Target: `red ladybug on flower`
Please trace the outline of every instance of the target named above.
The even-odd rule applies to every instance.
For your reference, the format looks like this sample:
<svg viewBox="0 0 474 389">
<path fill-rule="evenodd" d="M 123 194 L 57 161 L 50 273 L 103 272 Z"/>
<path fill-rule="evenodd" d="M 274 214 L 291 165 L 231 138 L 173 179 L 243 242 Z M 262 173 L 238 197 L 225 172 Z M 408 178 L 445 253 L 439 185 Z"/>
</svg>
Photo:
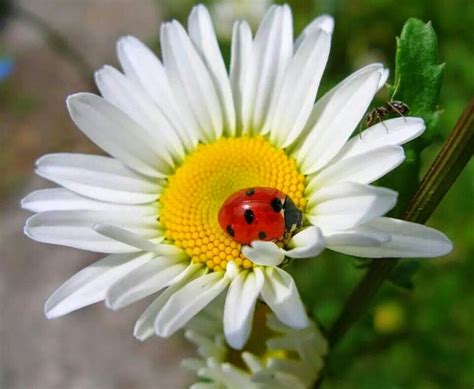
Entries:
<svg viewBox="0 0 474 389">
<path fill-rule="evenodd" d="M 256 187 L 244 189 L 234 193 L 225 201 L 220 210 L 218 217 L 219 223 L 223 230 L 237 242 L 246 245 L 256 240 L 271 241 L 282 239 L 293 232 L 302 225 L 302 213 L 295 205 L 291 198 L 277 189 L 264 187 Z"/>
</svg>

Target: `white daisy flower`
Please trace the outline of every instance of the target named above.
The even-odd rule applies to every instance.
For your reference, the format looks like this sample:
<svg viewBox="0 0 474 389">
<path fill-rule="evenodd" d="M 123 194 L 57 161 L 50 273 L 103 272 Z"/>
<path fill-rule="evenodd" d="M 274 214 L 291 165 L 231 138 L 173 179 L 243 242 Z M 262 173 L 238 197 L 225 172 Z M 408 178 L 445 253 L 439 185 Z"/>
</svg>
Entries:
<svg viewBox="0 0 474 389">
<path fill-rule="evenodd" d="M 176 21 L 163 24 L 161 31 L 162 62 L 138 39 L 128 36 L 118 41 L 118 56 L 124 73 L 107 65 L 96 73 L 96 81 L 102 97 L 89 93 L 78 93 L 66 99 L 70 115 L 81 131 L 112 157 L 64 153 L 47 155 L 37 160 L 37 174 L 63 187 L 33 192 L 22 201 L 25 208 L 38 213 L 27 220 L 24 232 L 33 240 L 110 254 L 72 277 L 51 296 L 44 307 L 47 317 L 54 318 L 102 300 L 112 309 L 119 309 L 149 295 L 164 290 L 138 320 L 134 335 L 141 340 L 155 334 L 165 337 L 172 335 L 224 290 L 228 288 L 224 316 L 224 332 L 230 345 L 240 349 L 248 338 L 257 299 L 263 300 L 283 323 L 294 328 L 306 328 L 308 318 L 292 277 L 279 266 L 285 258 L 315 257 L 325 248 L 362 257 L 428 257 L 445 255 L 453 245 L 442 233 L 421 225 L 383 217 L 396 203 L 396 193 L 388 189 L 375 187 L 369 184 L 398 166 L 405 159 L 402 144 L 420 135 L 425 127 L 420 118 L 396 118 L 371 127 L 349 139 L 377 91 L 383 86 L 389 73 L 379 64 L 369 65 L 348 77 L 314 104 L 318 87 L 328 57 L 333 21 L 328 15 L 316 19 L 293 41 L 291 12 L 288 6 L 272 6 L 253 37 L 247 22 L 237 22 L 234 27 L 230 72 L 228 76 L 208 13 L 202 5 L 195 7 L 189 17 L 188 32 Z M 226 199 L 238 190 L 255 187 L 276 188 L 303 214 L 303 225 L 276 241 L 256 241 L 244 246 L 219 225 L 218 214 Z"/>
<path fill-rule="evenodd" d="M 253 335 L 243 351 L 236 351 L 229 348 L 226 343 L 222 331 L 222 304 L 213 303 L 187 324 L 185 330 L 185 336 L 188 340 L 196 345 L 198 357 L 185 359 L 183 365 L 196 373 L 201 380 L 193 385 L 190 389 L 209 389 L 214 388 L 245 389 L 285 388 L 303 389 L 308 388 L 318 379 L 320 372 L 324 365 L 324 358 L 328 350 L 328 343 L 318 327 L 312 320 L 305 329 L 294 329 L 287 326 L 277 319 L 264 305 L 260 304 L 256 311 Z"/>
</svg>

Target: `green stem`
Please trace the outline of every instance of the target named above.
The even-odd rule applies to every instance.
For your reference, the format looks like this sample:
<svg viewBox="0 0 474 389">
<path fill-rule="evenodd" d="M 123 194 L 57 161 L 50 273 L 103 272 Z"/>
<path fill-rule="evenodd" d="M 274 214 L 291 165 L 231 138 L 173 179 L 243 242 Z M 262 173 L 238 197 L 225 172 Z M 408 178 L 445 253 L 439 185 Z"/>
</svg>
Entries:
<svg viewBox="0 0 474 389">
<path fill-rule="evenodd" d="M 474 128 L 473 124 L 474 108 L 474 100 L 469 103 L 437 157 L 419 185 L 418 189 L 408 204 L 402 219 L 413 222 L 423 223 L 427 221 L 471 158 L 474 152 Z M 383 283 L 398 263 L 399 259 L 388 258 L 373 260 L 370 265 L 369 269 L 347 299 L 342 311 L 328 332 L 328 339 L 332 349 L 368 308 L 371 301 Z M 319 387 L 323 377 L 315 384 L 315 388 Z"/>
</svg>

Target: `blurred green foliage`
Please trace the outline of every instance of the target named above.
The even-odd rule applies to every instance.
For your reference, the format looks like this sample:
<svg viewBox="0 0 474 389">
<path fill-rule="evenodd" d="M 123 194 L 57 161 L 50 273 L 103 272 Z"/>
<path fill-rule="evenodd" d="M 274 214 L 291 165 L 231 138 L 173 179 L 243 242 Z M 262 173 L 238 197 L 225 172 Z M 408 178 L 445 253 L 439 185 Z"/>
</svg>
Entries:
<svg viewBox="0 0 474 389">
<path fill-rule="evenodd" d="M 474 257 L 474 220 L 472 206 L 474 195 L 474 164 L 470 163 L 430 220 L 428 224 L 445 232 L 454 242 L 455 250 L 445 258 L 421 261 L 419 272 L 408 260 L 401 264 L 410 271 L 401 271 L 392 277 L 402 288 L 388 282 L 383 286 L 369 312 L 346 336 L 332 355 L 323 388 L 471 388 L 474 384 Z M 433 56 L 433 65 L 445 63 L 439 107 L 442 111 L 431 145 L 423 151 L 421 173 L 425 171 L 470 99 L 474 88 L 474 74 L 472 60 L 474 13 L 474 2 L 466 0 L 454 0 L 448 3 L 442 0 L 401 1 L 397 0 L 337 0 L 297 1 L 287 1 L 293 10 L 295 33 L 299 33 L 313 18 L 322 13 L 332 14 L 336 21 L 331 54 L 319 96 L 351 72 L 368 63 L 383 62 L 393 73 L 388 83 L 394 83 L 393 72 L 395 65 L 396 41 L 406 20 L 413 17 L 426 22 L 430 21 L 438 37 L 439 62 Z M 316 260 L 294 262 L 287 268 L 295 277 L 305 302 L 324 327 L 328 327 L 339 313 L 343 302 L 363 273 L 363 267 L 346 256 L 327 251 Z M 187 6 L 171 9 L 167 17 L 175 17 L 184 22 L 193 2 L 189 0 Z M 390 98 L 389 90 L 385 89 L 380 92 L 373 106 L 378 106 Z M 390 176 L 382 184 L 396 189 L 399 181 Z M 229 53 L 229 43 L 222 42 L 223 53 Z M 163 5 L 169 1 L 159 1 Z"/>
</svg>

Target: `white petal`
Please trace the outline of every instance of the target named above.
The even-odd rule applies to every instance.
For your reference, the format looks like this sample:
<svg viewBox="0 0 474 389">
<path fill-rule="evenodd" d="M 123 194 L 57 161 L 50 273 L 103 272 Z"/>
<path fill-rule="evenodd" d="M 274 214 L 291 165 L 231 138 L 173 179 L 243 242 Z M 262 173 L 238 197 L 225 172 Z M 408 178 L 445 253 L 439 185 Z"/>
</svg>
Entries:
<svg viewBox="0 0 474 389">
<path fill-rule="evenodd" d="M 345 159 L 353 156 L 358 155 L 386 146 L 401 145 L 421 135 L 425 129 L 424 121 L 420 118 L 410 117 L 404 118 L 396 118 L 384 121 L 383 123 L 378 123 L 361 132 L 360 134 L 355 136 L 346 143 L 336 158 L 339 159 Z"/>
<path fill-rule="evenodd" d="M 390 242 L 391 238 L 390 234 L 369 229 L 363 225 L 350 230 L 340 231 L 333 231 L 331 232 L 325 231 L 324 236 L 328 248 L 333 249 L 336 247 L 344 247 L 349 248 L 353 246 L 358 247 L 374 247 L 382 245 L 384 243 Z"/>
<path fill-rule="evenodd" d="M 302 389 L 307 389 L 310 385 L 304 383 L 301 378 L 294 374 L 290 374 L 273 369 L 266 368 L 258 372 L 252 376 L 252 381 L 260 387 L 269 388 L 283 388 Z"/>
<path fill-rule="evenodd" d="M 165 67 L 175 94 L 180 103 L 187 104 L 200 126 L 204 140 L 209 142 L 219 138 L 223 130 L 223 120 L 218 97 L 210 75 L 203 62 L 185 31 L 183 27 L 176 21 L 173 21 L 162 25 L 161 34 L 161 45 Z"/>
<path fill-rule="evenodd" d="M 244 362 L 246 366 L 251 372 L 253 374 L 263 369 L 265 367 L 264 366 L 261 360 L 256 356 L 250 353 L 250 352 L 245 351 L 241 353 L 241 357 Z"/>
<path fill-rule="evenodd" d="M 452 249 L 452 242 L 442 233 L 432 228 L 419 224 L 383 217 L 361 226 L 374 232 L 379 232 L 389 234 L 392 240 L 377 247 L 367 246 L 366 247 L 360 246 L 346 247 L 333 245 L 330 249 L 351 255 L 374 258 L 391 257 L 395 258 L 400 257 L 404 258 L 407 257 L 413 258 L 442 256 L 448 254 Z"/>
<path fill-rule="evenodd" d="M 397 198 L 397 193 L 389 189 L 350 182 L 342 182 L 324 188 L 312 195 L 311 200 L 311 209 L 309 212 L 308 218 L 312 224 L 322 228 L 343 229 L 348 229 L 383 215 L 395 206 Z M 313 209 L 312 204 L 316 204 Z"/>
<path fill-rule="evenodd" d="M 263 272 L 259 269 L 255 267 L 254 271 L 245 271 L 240 273 L 231 283 L 225 300 L 224 317 L 224 332 L 226 339 L 230 346 L 236 349 L 242 349 L 248 339 L 252 327 L 255 305 L 263 285 L 264 279 Z"/>
<path fill-rule="evenodd" d="M 267 266 L 277 266 L 282 263 L 285 257 L 284 251 L 277 246 L 274 242 L 268 241 L 253 241 L 250 246 L 242 246 L 242 253 L 249 259 L 253 262 L 258 265 Z"/>
<path fill-rule="evenodd" d="M 157 154 L 152 137 L 146 131 L 127 115 L 116 107 L 99 96 L 88 93 L 79 93 L 68 97 L 67 104 L 72 119 L 79 128 L 95 143 L 105 151 L 122 162 L 129 167 L 143 174 L 154 177 L 165 177 L 170 171 L 170 167 L 161 156 Z"/>
<path fill-rule="evenodd" d="M 197 145 L 199 137 L 199 127 L 191 112 L 178 104 L 174 95 L 163 65 L 153 52 L 139 40 L 132 36 L 127 36 L 120 39 L 117 43 L 117 52 L 119 60 L 127 77 L 132 80 L 144 90 L 152 99 L 156 105 L 171 123 L 183 142 L 187 150 L 190 151 Z"/>
<path fill-rule="evenodd" d="M 307 36 L 315 31 L 320 30 L 324 30 L 327 34 L 332 35 L 334 28 L 334 19 L 329 15 L 321 15 L 313 20 L 310 24 L 305 27 L 305 28 L 299 36 L 295 41 L 294 46 L 295 53 L 303 41 Z"/>
<path fill-rule="evenodd" d="M 207 269 L 200 264 L 191 264 L 180 274 L 179 278 L 174 280 L 173 284 L 168 287 L 144 312 L 137 321 L 134 328 L 134 336 L 139 340 L 143 341 L 155 334 L 154 327 L 154 323 L 158 314 L 169 299 L 173 295 L 192 280 L 204 274 Z"/>
<path fill-rule="evenodd" d="M 129 116 L 144 129 L 153 140 L 153 146 L 159 155 L 163 157 L 170 166 L 174 166 L 174 163 L 179 163 L 183 160 L 185 153 L 182 142 L 175 130 L 166 118 L 148 95 L 134 83 L 116 69 L 110 66 L 105 66 L 94 74 L 97 86 L 105 99 L 119 108 Z"/>
<path fill-rule="evenodd" d="M 383 66 L 371 65 L 357 72 L 343 81 L 319 100 L 315 105 L 304 131 L 299 145 L 294 153 L 296 158 L 300 165 L 301 173 L 310 174 L 324 167 L 341 149 L 362 118 L 370 103 L 378 89 L 379 82 L 383 73 Z"/>
<path fill-rule="evenodd" d="M 253 98 L 255 100 L 249 102 L 253 111 L 251 125 L 251 130 L 257 133 L 261 131 L 275 98 L 275 92 L 279 90 L 282 80 L 284 72 L 293 54 L 293 35 L 292 16 L 288 5 L 282 6 L 272 6 L 266 14 L 256 34 L 252 51 L 252 56 L 255 63 L 255 72 L 252 72 L 252 77 L 247 81 L 254 87 Z"/>
<path fill-rule="evenodd" d="M 207 358 L 207 367 L 201 369 L 198 373 L 199 376 L 208 380 L 215 382 L 215 386 L 211 389 L 234 388 L 249 388 L 253 389 L 253 385 L 251 382 L 249 374 L 229 363 L 223 363 L 212 358 Z"/>
<path fill-rule="evenodd" d="M 311 258 L 315 257 L 324 250 L 325 246 L 324 238 L 320 229 L 314 226 L 311 226 L 304 229 L 293 236 L 290 242 L 292 249 L 285 251 L 286 256 L 293 258 Z"/>
<path fill-rule="evenodd" d="M 405 154 L 403 148 L 398 146 L 386 146 L 340 160 L 336 160 L 325 168 L 311 179 L 308 184 L 306 190 L 311 191 L 315 191 L 325 186 L 334 184 L 339 182 L 348 181 L 366 184 L 372 183 L 397 167 L 405 160 Z"/>
<path fill-rule="evenodd" d="M 250 129 L 252 104 L 254 93 L 253 86 L 249 81 L 253 76 L 255 69 L 252 53 L 252 34 L 249 25 L 244 21 L 239 21 L 234 24 L 231 51 L 230 78 L 235 106 L 236 114 L 236 123 L 237 127 L 236 135 L 241 135 L 241 132 L 248 133 Z"/>
<path fill-rule="evenodd" d="M 276 358 L 269 358 L 267 365 L 268 368 L 276 372 L 279 382 L 284 382 L 286 388 L 307 388 L 307 385 L 302 384 L 305 382 L 309 383 L 313 382 L 315 377 L 314 365 L 315 361 L 308 363 L 300 360 L 296 360 Z"/>
<path fill-rule="evenodd" d="M 227 348 L 222 340 L 223 337 L 213 333 L 209 335 L 204 335 L 199 332 L 192 330 L 186 329 L 184 334 L 186 339 L 187 340 L 195 345 L 197 350 L 197 354 L 204 359 L 210 358 L 214 358 L 218 360 L 225 360 L 227 352 Z M 205 366 L 204 360 L 201 360 L 201 363 L 197 370 Z M 217 330 L 220 332 L 223 330 Z"/>
<path fill-rule="evenodd" d="M 97 233 L 93 230 L 93 226 L 99 223 L 110 223 L 123 225 L 146 238 L 157 238 L 160 234 L 156 222 L 156 218 L 152 216 L 137 215 L 132 213 L 112 211 L 89 211 L 75 210 L 73 211 L 52 211 L 44 212 L 34 215 L 27 220 L 24 229 L 25 234 L 32 239 L 40 242 L 60 245 L 98 252 L 111 253 L 115 253 L 136 252 L 140 249 L 115 241 Z"/>
<path fill-rule="evenodd" d="M 128 254 L 118 254 L 110 255 L 81 270 L 59 287 L 49 298 L 45 304 L 45 315 L 50 319 L 62 316 L 76 310 L 103 300 L 110 286 L 128 273 L 152 260 L 153 254 L 134 253 Z"/>
<path fill-rule="evenodd" d="M 330 35 L 320 29 L 308 34 L 287 67 L 283 79 L 281 88 L 278 92 L 275 104 L 269 118 L 271 131 L 270 138 L 275 145 L 282 148 L 292 144 L 304 127 L 312 110 L 322 75 L 328 59 L 330 47 Z"/>
<path fill-rule="evenodd" d="M 53 188 L 49 189 L 38 190 L 33 192 L 20 201 L 22 208 L 35 212 L 67 210 L 109 210 L 119 212 L 123 211 L 130 212 L 145 216 L 150 216 L 158 214 L 158 207 L 154 205 L 126 205 L 102 202 L 81 196 L 63 188 Z"/>
<path fill-rule="evenodd" d="M 311 363 L 314 370 L 323 365 L 321 357 L 327 354 L 328 348 L 327 342 L 320 330 L 312 323 L 305 329 L 298 330 L 290 329 L 285 326 L 282 330 L 278 329 L 284 325 L 279 323 L 276 330 L 277 335 L 268 339 L 266 342 L 267 347 L 271 349 L 284 349 L 296 352 L 299 356 L 303 363 Z M 267 320 L 267 327 L 272 329 L 274 322 L 278 320 L 275 317 L 270 324 Z"/>
<path fill-rule="evenodd" d="M 229 383 L 230 387 L 239 388 L 247 388 L 251 387 L 250 381 L 248 373 L 230 363 L 222 363 L 222 370 L 225 375 L 225 380 L 222 382 Z"/>
<path fill-rule="evenodd" d="M 162 188 L 157 179 L 151 180 L 134 172 L 115 159 L 103 156 L 67 153 L 47 154 L 36 161 L 36 173 L 45 178 L 84 196 L 104 201 L 129 204 L 141 204 L 154 201 L 158 198 Z"/>
<path fill-rule="evenodd" d="M 92 226 L 96 232 L 103 236 L 136 248 L 145 251 L 149 251 L 159 255 L 170 257 L 183 258 L 184 252 L 179 248 L 173 245 L 163 244 L 158 244 L 147 239 L 143 236 L 120 226 L 108 224 L 97 224 Z"/>
<path fill-rule="evenodd" d="M 235 113 L 232 93 L 229 80 L 223 58 L 220 51 L 217 40 L 208 10 L 202 5 L 198 5 L 193 8 L 190 14 L 188 21 L 188 29 L 189 35 L 206 66 L 216 89 L 223 115 L 225 132 L 229 136 L 235 136 Z"/>
<path fill-rule="evenodd" d="M 187 322 L 220 294 L 228 285 L 229 281 L 224 272 L 215 272 L 198 277 L 187 284 L 170 297 L 159 313 L 155 321 L 155 331 L 159 336 L 168 337 L 183 327 Z"/>
<path fill-rule="evenodd" d="M 312 226 L 304 229 L 293 236 L 290 242 L 291 249 L 287 250 L 281 248 L 273 242 L 269 241 L 253 241 L 250 246 L 242 246 L 242 253 L 253 262 L 258 265 L 265 266 L 277 266 L 283 262 L 285 256 L 292 258 L 311 258 L 317 256 L 325 247 L 324 237 L 318 227 Z"/>
<path fill-rule="evenodd" d="M 111 286 L 106 295 L 106 306 L 114 310 L 118 310 L 130 304 L 157 292 L 168 285 L 172 280 L 186 269 L 187 265 L 175 259 L 170 259 L 163 257 L 158 257 L 137 269 L 129 273 Z"/>
<path fill-rule="evenodd" d="M 377 87 L 377 90 L 379 90 L 385 86 L 386 82 L 387 81 L 390 74 L 390 73 L 389 69 L 384 68 L 381 72 L 381 76 Z"/>
<path fill-rule="evenodd" d="M 277 267 L 269 267 L 265 269 L 265 280 L 261 294 L 262 298 L 269 306 L 281 322 L 293 328 L 304 328 L 308 326 L 309 320 L 306 314 L 305 309 L 300 297 L 294 281 L 290 275 L 283 270 Z"/>
</svg>

